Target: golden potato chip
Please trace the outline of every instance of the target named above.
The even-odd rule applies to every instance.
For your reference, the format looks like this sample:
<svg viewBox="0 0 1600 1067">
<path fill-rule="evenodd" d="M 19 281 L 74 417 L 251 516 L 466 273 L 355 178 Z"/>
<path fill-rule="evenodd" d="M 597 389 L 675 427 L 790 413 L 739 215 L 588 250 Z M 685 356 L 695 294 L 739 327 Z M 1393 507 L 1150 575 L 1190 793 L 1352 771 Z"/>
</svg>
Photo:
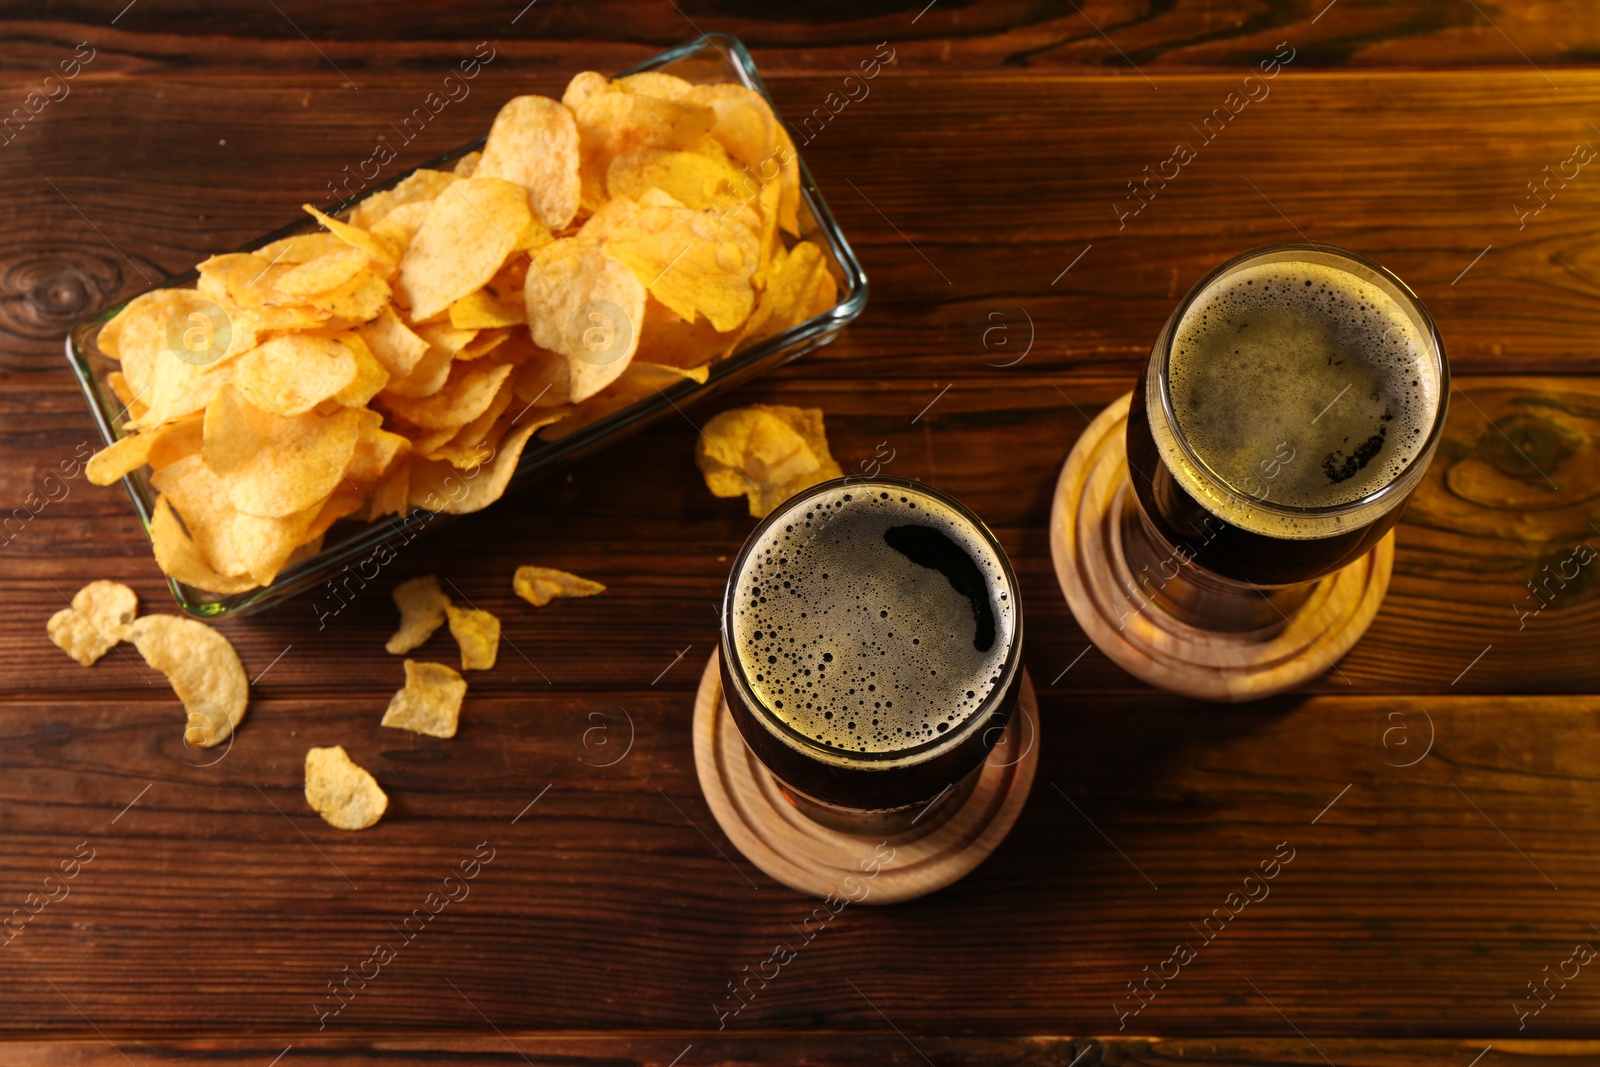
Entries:
<svg viewBox="0 0 1600 1067">
<path fill-rule="evenodd" d="M 336 395 L 356 380 L 357 362 L 353 351 L 338 340 L 301 334 L 288 334 L 268 341 L 241 357 L 234 379 L 236 387 L 258 408 L 286 416 L 301 415 Z"/>
<path fill-rule="evenodd" d="M 532 345 L 533 352 L 517 366 L 513 382 L 516 399 L 522 403 L 537 407 L 554 407 L 569 403 L 571 392 L 570 368 L 567 359 L 559 354 Z"/>
<path fill-rule="evenodd" d="M 370 495 L 367 517 L 370 521 L 389 515 L 404 516 L 410 511 L 408 504 L 410 469 L 408 459 L 402 459 L 396 466 L 394 472 L 376 486 Z"/>
<path fill-rule="evenodd" d="M 460 428 L 448 441 L 426 453 L 426 459 L 446 459 L 459 469 L 469 468 L 491 460 L 499 440 L 509 426 L 500 419 L 514 398 L 514 388 L 509 380 L 502 384 L 488 408 L 479 416 Z"/>
<path fill-rule="evenodd" d="M 149 430 L 201 410 L 206 407 L 219 390 L 233 380 L 237 364 L 236 353 L 232 352 L 211 364 L 196 365 L 164 348 L 153 361 L 150 384 L 142 396 L 149 407 L 143 416 L 126 424 L 132 429 Z"/>
<path fill-rule="evenodd" d="M 389 306 L 391 287 L 378 272 L 364 269 L 343 285 L 336 288 L 301 298 L 306 304 L 324 312 L 333 320 L 340 320 L 352 326 L 360 326 L 378 317 Z"/>
<path fill-rule="evenodd" d="M 106 382 L 116 397 L 125 407 L 131 405 L 137 398 L 132 388 L 127 381 L 126 376 L 120 371 L 110 371 L 106 377 Z"/>
<path fill-rule="evenodd" d="M 392 597 L 401 614 L 401 627 L 387 642 L 385 648 L 390 654 L 404 654 L 426 642 L 445 620 L 450 602 L 440 587 L 436 576 L 428 575 L 411 579 L 395 587 Z"/>
<path fill-rule="evenodd" d="M 695 210 L 735 211 L 759 196 L 760 185 L 733 164 L 715 140 L 709 142 L 721 156 L 709 155 L 701 151 L 648 148 L 612 158 L 608 168 L 606 184 L 609 195 L 637 200 L 653 188 L 667 193 L 680 203 Z"/>
<path fill-rule="evenodd" d="M 541 96 L 519 96 L 505 103 L 495 119 L 473 176 L 502 178 L 527 188 L 532 211 L 549 231 L 562 230 L 571 224 L 580 204 L 579 137 L 574 115 L 564 104 Z"/>
<path fill-rule="evenodd" d="M 357 367 L 356 376 L 332 398 L 344 407 L 362 408 L 375 396 L 387 386 L 390 380 L 390 373 L 373 355 L 359 333 L 344 333 L 335 338 L 349 348 L 355 357 Z"/>
<path fill-rule="evenodd" d="M 516 594 L 535 606 L 542 607 L 557 598 L 577 598 L 594 596 L 607 590 L 603 584 L 561 570 L 531 565 L 518 566 L 514 575 L 513 587 Z"/>
<path fill-rule="evenodd" d="M 168 322 L 176 310 L 193 299 L 195 294 L 191 291 L 176 289 L 157 289 L 139 295 L 131 300 L 101 328 L 96 336 L 96 345 L 104 355 L 123 363 L 122 371 L 134 396 L 142 392 L 148 381 L 151 362 L 156 351 L 165 349 Z"/>
<path fill-rule="evenodd" d="M 594 96 L 611 91 L 611 82 L 605 75 L 592 71 L 585 71 L 573 76 L 564 92 L 561 103 L 574 112 L 581 103 Z"/>
<path fill-rule="evenodd" d="M 91 483 L 100 486 L 109 485 L 151 461 L 152 451 L 165 440 L 190 433 L 200 420 L 197 413 L 168 423 L 146 432 L 125 436 L 95 454 L 85 466 L 86 476 Z M 158 467 L 163 463 L 157 462 L 151 465 Z"/>
<path fill-rule="evenodd" d="M 824 432 L 823 413 L 818 409 L 804 409 L 788 406 L 755 405 L 724 411 L 706 422 L 697 445 L 696 460 L 710 490 L 719 497 L 748 496 L 751 515 L 760 519 L 798 491 L 843 474 L 829 452 Z"/>
<path fill-rule="evenodd" d="M 375 193 L 365 198 L 352 209 L 349 222 L 359 227 L 370 228 L 402 206 L 419 202 L 431 202 L 449 185 L 460 179 L 452 173 L 420 167 L 393 188 Z"/>
<path fill-rule="evenodd" d="M 203 438 L 203 413 L 197 413 L 148 432 L 154 439 L 149 450 L 146 461 L 153 470 L 158 470 L 180 459 L 201 453 Z"/>
<path fill-rule="evenodd" d="M 525 298 L 530 332 L 536 345 L 567 357 L 571 400 L 582 400 L 598 392 L 621 375 L 637 350 L 647 291 L 634 272 L 595 243 L 566 237 L 536 252 L 526 280 Z"/>
<path fill-rule="evenodd" d="M 137 595 L 123 584 L 106 580 L 96 580 L 86 585 L 73 596 L 70 606 L 55 613 L 47 623 L 47 632 L 52 642 L 83 666 L 91 666 L 125 635 L 125 628 L 134 620 L 137 610 Z"/>
<path fill-rule="evenodd" d="M 458 352 L 475 338 L 477 331 L 457 330 L 445 322 L 415 327 L 417 332 L 430 346 L 408 375 L 390 381 L 385 391 L 387 395 L 414 398 L 434 395 L 445 385 Z"/>
<path fill-rule="evenodd" d="M 371 774 L 352 761 L 342 746 L 308 749 L 305 761 L 305 794 L 308 805 L 332 827 L 352 831 L 368 828 L 377 823 L 387 809 L 388 799 Z"/>
<path fill-rule="evenodd" d="M 412 506 L 449 514 L 463 514 L 481 510 L 503 495 L 529 437 L 542 423 L 533 420 L 516 427 L 503 438 L 492 460 L 467 471 L 458 471 L 447 461 L 413 461 L 409 489 L 409 502 Z"/>
<path fill-rule="evenodd" d="M 628 216 L 616 218 L 603 237 L 605 252 L 627 265 L 655 298 L 685 320 L 700 312 L 720 332 L 737 329 L 750 315 L 755 303 L 751 280 L 760 260 L 760 241 L 756 234 L 737 219 L 684 207 L 640 206 Z"/>
<path fill-rule="evenodd" d="M 361 415 L 348 407 L 326 416 L 311 412 L 290 417 L 263 410 L 250 402 L 238 388 L 225 387 L 207 407 L 204 426 L 203 453 L 205 465 L 220 478 L 234 507 L 243 513 L 265 517 L 283 517 L 318 504 L 334 491 L 351 459 L 360 433 Z"/>
<path fill-rule="evenodd" d="M 180 583 L 212 593 L 227 595 L 246 591 L 260 584 L 247 575 L 229 577 L 219 574 L 208 562 L 182 527 L 166 497 L 159 495 L 150 525 L 150 533 L 158 565 L 164 574 Z"/>
<path fill-rule="evenodd" d="M 611 159 L 644 147 L 681 148 L 710 131 L 715 122 L 715 112 L 710 108 L 687 100 L 677 101 L 626 91 L 609 91 L 590 96 L 573 108 L 579 138 L 581 191 L 584 202 L 596 206 L 605 199 L 604 181 Z"/>
<path fill-rule="evenodd" d="M 275 280 L 274 287 L 280 293 L 295 296 L 304 296 L 320 293 L 344 286 L 366 267 L 370 261 L 368 254 L 360 248 L 346 246 L 295 266 Z"/>
<path fill-rule="evenodd" d="M 165 497 L 181 519 L 206 565 L 220 575 L 235 579 L 248 573 L 233 545 L 233 524 L 237 513 L 221 480 L 205 465 L 202 455 L 196 454 L 166 465 L 151 477 L 151 484 Z"/>
<path fill-rule="evenodd" d="M 361 328 L 360 335 L 371 353 L 387 370 L 392 379 L 402 379 L 410 374 L 429 349 L 429 342 L 418 335 L 390 308 L 385 308 L 379 315 Z"/>
<path fill-rule="evenodd" d="M 369 485 L 389 477 L 410 452 L 411 442 L 402 435 L 382 429 L 382 419 L 380 413 L 363 410 L 360 430 L 356 447 L 345 473 L 350 480 L 363 485 Z"/>
<path fill-rule="evenodd" d="M 450 630 L 460 649 L 462 669 L 484 670 L 491 669 L 496 661 L 501 628 L 500 620 L 490 612 L 476 608 L 458 609 L 453 604 L 446 607 Z"/>
<path fill-rule="evenodd" d="M 479 331 L 476 337 L 458 352 L 456 358 L 460 361 L 470 361 L 494 351 L 511 338 L 511 327 L 499 327 Z M 506 362 L 498 358 L 495 362 Z"/>
<path fill-rule="evenodd" d="M 347 245 L 331 233 L 321 231 L 293 236 L 275 241 L 255 250 L 253 254 L 272 263 L 303 264 L 323 256 L 346 249 Z"/>
<path fill-rule="evenodd" d="M 460 708 L 468 685 L 458 672 L 444 664 L 408 660 L 404 662 L 406 677 L 405 686 L 394 694 L 381 722 L 383 726 L 441 738 L 453 738 L 457 732 Z"/>
<path fill-rule="evenodd" d="M 465 154 L 458 159 L 452 169 L 452 173 L 459 177 L 465 178 L 472 177 L 477 171 L 483 155 L 482 151 L 473 151 Z"/>
<path fill-rule="evenodd" d="M 739 336 L 738 332 L 722 333 L 717 331 L 705 317 L 697 315 L 692 321 L 682 318 L 652 297 L 647 302 L 636 360 L 670 367 L 693 368 L 707 364 L 729 349 Z"/>
<path fill-rule="evenodd" d="M 389 410 L 414 425 L 425 428 L 460 427 L 480 416 L 493 402 L 502 385 L 514 370 L 510 365 L 490 363 L 457 362 L 450 372 L 446 385 L 432 396 L 414 399 L 389 395 L 383 398 L 383 403 Z"/>
<path fill-rule="evenodd" d="M 526 314 L 519 290 L 514 301 L 501 302 L 485 288 L 469 294 L 449 307 L 449 321 L 452 327 L 459 329 L 485 329 L 515 325 L 525 322 Z"/>
<path fill-rule="evenodd" d="M 364 252 L 369 258 L 377 263 L 391 267 L 399 261 L 399 251 L 390 243 L 375 236 L 365 228 L 331 218 L 309 204 L 304 204 L 303 209 L 315 218 L 334 236 L 348 245 Z"/>
<path fill-rule="evenodd" d="M 540 431 L 541 440 L 549 442 L 557 441 L 681 382 L 687 378 L 703 381 L 707 368 L 701 368 L 691 371 L 645 363 L 635 360 L 617 380 L 598 393 L 575 406 L 570 414 Z"/>
<path fill-rule="evenodd" d="M 248 680 L 234 648 L 221 633 L 202 622 L 174 615 L 158 614 L 135 619 L 126 632 L 149 665 L 165 674 L 189 715 L 184 739 L 191 745 L 211 747 L 227 739 L 243 718 L 248 703 Z"/>
<path fill-rule="evenodd" d="M 314 528 L 319 517 L 328 509 L 330 501 L 343 498 L 332 497 L 285 516 L 265 517 L 240 512 L 235 515 L 232 523 L 231 538 L 233 549 L 248 574 L 260 585 L 270 584 L 304 542 L 320 535 L 321 530 Z M 336 509 L 328 520 L 329 524 L 342 513 Z M 353 504 L 358 507 L 361 501 L 357 496 Z"/>
<path fill-rule="evenodd" d="M 696 86 L 695 99 L 713 109 L 717 119 L 710 133 L 762 183 L 778 180 L 782 193 L 779 201 L 780 221 L 782 228 L 798 237 L 798 210 L 800 191 L 798 158 L 789 135 L 760 94 L 742 85 L 718 84 Z"/>
<path fill-rule="evenodd" d="M 811 242 L 801 242 L 786 253 L 776 254 L 773 259 L 766 289 L 759 306 L 739 334 L 738 347 L 748 346 L 789 329 L 810 316 L 819 294 L 819 287 L 832 286 L 832 277 L 828 274 L 826 260 L 820 248 Z M 828 275 L 826 283 L 820 280 L 820 275 Z"/>
<path fill-rule="evenodd" d="M 500 178 L 465 178 L 449 186 L 433 203 L 425 221 L 402 259 L 395 294 L 410 308 L 413 320 L 425 319 L 445 310 L 453 303 L 484 285 L 497 273 L 525 231 L 535 224 L 524 189 Z"/>
</svg>

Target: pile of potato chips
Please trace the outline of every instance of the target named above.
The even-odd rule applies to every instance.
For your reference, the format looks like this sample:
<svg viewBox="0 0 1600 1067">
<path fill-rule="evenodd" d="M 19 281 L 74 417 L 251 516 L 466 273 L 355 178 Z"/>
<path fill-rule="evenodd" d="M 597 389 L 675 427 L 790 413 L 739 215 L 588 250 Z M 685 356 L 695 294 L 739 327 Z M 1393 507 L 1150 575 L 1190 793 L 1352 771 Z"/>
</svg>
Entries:
<svg viewBox="0 0 1600 1067">
<path fill-rule="evenodd" d="M 326 530 L 341 518 L 372 520 L 417 508 L 458 513 L 478 510 L 501 496 L 532 433 L 553 441 L 685 378 L 705 382 L 710 363 L 827 310 L 838 295 L 822 249 L 799 238 L 800 174 L 792 143 L 761 95 L 736 84 L 697 85 L 657 72 L 612 80 L 589 71 L 574 78 L 561 101 L 526 95 L 504 105 L 482 151 L 462 158 L 453 171 L 418 170 L 394 188 L 363 199 L 342 221 L 310 210 L 325 229 L 201 263 L 196 288 L 144 293 L 101 329 L 98 347 L 121 364 L 109 381 L 126 408 L 125 436 L 90 461 L 90 480 L 106 485 L 147 464 L 159 496 L 151 527 L 156 558 L 166 575 L 203 590 L 228 595 L 271 583 L 283 568 L 318 551 Z"/>
</svg>

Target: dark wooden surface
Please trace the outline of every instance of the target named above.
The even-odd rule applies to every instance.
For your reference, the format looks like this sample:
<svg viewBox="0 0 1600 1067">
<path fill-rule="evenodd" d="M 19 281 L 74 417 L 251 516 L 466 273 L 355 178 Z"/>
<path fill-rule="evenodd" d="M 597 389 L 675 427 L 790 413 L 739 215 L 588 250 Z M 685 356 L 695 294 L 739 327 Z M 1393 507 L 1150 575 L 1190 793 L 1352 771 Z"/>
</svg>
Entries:
<svg viewBox="0 0 1600 1067">
<path fill-rule="evenodd" d="M 719 1034 L 715 1007 L 813 908 L 742 861 L 699 798 L 687 732 L 694 685 L 715 638 L 714 602 L 752 519 L 706 492 L 692 464 L 693 429 L 669 422 L 532 491 L 422 539 L 321 631 L 309 598 L 224 627 L 254 678 L 251 714 L 219 763 L 193 767 L 171 690 L 128 649 L 85 671 L 48 644 L 44 620 L 90 578 L 127 580 L 153 611 L 172 608 L 124 492 L 71 480 L 0 552 L 0 915 L 87 841 L 95 860 L 0 953 L 0 1063 L 152 1063 L 183 1059 L 302 1062 L 775 1063 L 1471 1064 L 1600 1060 L 1600 979 L 1584 969 L 1520 1032 L 1514 1005 L 1581 940 L 1600 945 L 1600 581 L 1591 565 L 1537 616 L 1526 584 L 1600 536 L 1600 178 L 1586 168 L 1520 229 L 1512 205 L 1579 143 L 1600 144 L 1600 19 L 1589 4 L 1363 3 L 819 4 L 784 15 L 746 3 L 211 5 L 112 1 L 0 6 L 0 115 L 86 39 L 96 57 L 0 154 L 0 513 L 21 505 L 94 431 L 59 349 L 75 318 L 289 220 L 484 39 L 497 58 L 396 160 L 409 167 L 482 131 L 504 97 L 559 89 L 576 69 L 617 69 L 705 28 L 746 37 L 785 113 L 808 113 L 885 39 L 897 59 L 802 151 L 873 280 L 868 313 L 834 345 L 726 400 L 820 405 L 846 470 L 892 447 L 888 470 L 953 492 L 993 523 L 1020 573 L 1044 723 L 1040 776 L 1018 827 L 989 863 L 951 890 L 888 910 L 849 906 Z M 1087 646 L 1056 588 L 1045 531 L 1050 486 L 1085 421 L 1127 387 L 1173 301 L 1214 263 L 1252 245 L 1301 236 L 1356 247 L 1406 277 L 1437 317 L 1458 379 L 1444 447 L 1400 526 L 1394 585 L 1368 637 L 1304 693 L 1221 710 L 1148 691 Z M 499 666 L 473 677 L 459 737 L 441 742 L 377 727 L 401 672 L 381 646 L 393 624 L 389 587 L 436 572 L 506 621 Z M 299 790 L 306 747 L 340 742 L 389 788 L 392 812 L 371 832 L 343 835 L 308 812 Z M 1284 840 L 1297 850 L 1265 901 L 1252 905 L 1119 1033 L 1115 1004 Z M 483 840 L 495 862 L 322 1031 L 312 1006 Z M 1121 231 L 1112 206 L 1284 39 L 1296 59 Z M 511 570 L 533 561 L 605 581 L 605 596 L 533 610 L 511 595 Z"/>
</svg>

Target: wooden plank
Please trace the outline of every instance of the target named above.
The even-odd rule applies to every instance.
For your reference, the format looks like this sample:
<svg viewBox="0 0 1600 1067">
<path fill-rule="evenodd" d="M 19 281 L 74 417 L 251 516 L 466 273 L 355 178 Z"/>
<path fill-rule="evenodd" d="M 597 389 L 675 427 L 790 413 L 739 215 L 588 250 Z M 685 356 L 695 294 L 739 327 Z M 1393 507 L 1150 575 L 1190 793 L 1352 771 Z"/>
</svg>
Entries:
<svg viewBox="0 0 1600 1067">
<path fill-rule="evenodd" d="M 817 903 L 770 882 L 731 848 L 700 799 L 687 738 L 687 694 L 639 682 L 601 693 L 540 690 L 468 696 L 460 735 L 447 742 L 380 728 L 382 698 L 278 698 L 263 686 L 230 751 L 185 751 L 176 702 L 144 691 L 91 701 L 0 704 L 0 915 L 37 905 L 45 876 L 76 855 L 92 857 L 3 947 L 0 1029 L 15 1035 L 83 1032 L 85 1017 L 107 1034 L 250 1033 L 347 1037 L 501 1028 L 552 1033 L 633 1027 L 694 1033 L 817 1027 L 884 1033 L 884 1018 L 907 1033 L 1019 1034 L 1056 1031 L 1163 1035 L 1280 1034 L 1367 1036 L 1600 1037 L 1600 984 L 1571 980 L 1519 1031 L 1517 1010 L 1537 1003 L 1526 988 L 1596 935 L 1591 901 L 1600 889 L 1597 697 L 1282 698 L 1204 713 L 1177 699 L 1045 692 L 1035 792 L 1008 841 L 968 880 L 929 898 L 897 908 L 850 907 L 805 926 Z M 390 790 L 392 810 L 376 828 L 351 835 L 325 826 L 303 803 L 301 763 L 308 746 L 340 742 Z M 478 853 L 487 859 L 464 891 L 442 880 Z M 781 943 L 798 954 L 775 974 L 761 965 Z M 1142 1008 L 1127 987 L 1157 971 Z M 1174 976 L 1170 958 L 1179 943 L 1196 953 Z M 763 972 L 738 1001 L 728 985 Z M 381 943 L 394 953 L 385 966 L 366 962 Z M 424 905 L 438 917 L 401 925 Z M 456 902 L 427 902 L 443 885 Z"/>
<path fill-rule="evenodd" d="M 301 0 L 286 0 L 273 6 L 212 9 L 200 4 L 144 1 L 134 8 L 77 0 L 14 11 L 0 24 L 6 66 L 49 66 L 53 51 L 88 38 L 127 69 L 269 67 L 282 70 L 327 71 L 335 63 L 359 83 L 369 73 L 426 63 L 449 65 L 452 47 L 492 38 L 519 50 L 520 62 L 557 71 L 579 60 L 617 70 L 707 29 L 739 35 L 775 70 L 845 72 L 882 41 L 892 41 L 910 66 L 956 71 L 1024 68 L 1117 73 L 1134 79 L 1198 67 L 1246 68 L 1284 38 L 1304 44 L 1309 64 L 1326 67 L 1494 67 L 1528 69 L 1591 62 L 1600 37 L 1593 11 L 1579 0 L 1524 5 L 1442 4 L 1416 0 L 1373 6 L 1321 2 L 1249 8 L 1184 0 L 1153 5 L 1127 0 L 1092 0 L 1077 7 L 1036 0 L 942 4 L 919 0 L 864 4 L 833 3 L 789 10 L 751 2 L 672 7 L 636 0 L 534 5 L 522 0 L 422 5 L 402 10 L 371 0 L 331 7 Z"/>
<path fill-rule="evenodd" d="M 996 314 L 1016 324 L 1032 320 L 1031 371 L 1132 374 L 1177 298 L 1216 263 L 1254 244 L 1309 238 L 1353 247 L 1386 263 L 1416 288 L 1437 319 L 1459 372 L 1573 373 L 1593 369 L 1600 278 L 1590 220 L 1600 207 L 1600 183 L 1580 176 L 1548 193 L 1549 205 L 1519 225 L 1514 205 L 1536 203 L 1526 184 L 1570 158 L 1575 142 L 1598 139 L 1581 115 L 1600 111 L 1600 73 L 1571 71 L 1558 95 L 1536 74 L 1373 74 L 1359 79 L 1288 68 L 1207 144 L 1196 130 L 1241 85 L 1237 75 L 1171 75 L 1160 94 L 1127 79 L 1046 77 L 880 78 L 871 96 L 820 127 L 814 118 L 795 138 L 873 280 L 872 308 L 826 365 L 829 374 L 947 381 L 1006 361 L 982 346 Z M 67 99 L 46 109 L 2 150 L 0 218 L 13 239 L 0 249 L 0 373 L 59 371 L 60 339 L 77 318 L 298 217 L 302 202 L 326 203 L 384 137 L 399 147 L 390 177 L 485 130 L 501 101 L 521 91 L 558 92 L 565 80 L 498 61 L 483 68 L 472 90 L 405 143 L 401 123 L 437 86 L 435 76 L 400 75 L 352 92 L 336 78 L 235 77 L 221 93 L 206 78 L 114 76 L 86 70 Z M 776 85 L 781 108 L 797 123 L 824 103 L 835 79 L 805 76 Z M 1198 153 L 1171 181 L 1135 195 L 1127 183 L 1163 167 L 1180 140 Z M 22 93 L 26 78 L 0 80 Z"/>
<path fill-rule="evenodd" d="M 712 499 L 692 462 L 695 428 L 710 412 L 697 410 L 584 463 L 571 474 L 419 538 L 378 578 L 298 598 L 260 617 L 223 624 L 253 674 L 273 663 L 269 692 L 384 694 L 398 685 L 398 660 L 380 649 L 396 620 L 388 591 L 403 578 L 435 571 L 505 620 L 508 642 L 497 669 L 474 683 L 497 693 L 553 684 L 567 690 L 599 691 L 650 681 L 682 647 L 711 648 L 729 562 L 753 526 L 742 502 Z M 1599 585 L 1580 545 L 1600 547 L 1600 382 L 1595 379 L 1471 378 L 1459 380 L 1444 444 L 1400 525 L 1396 572 L 1386 601 L 1367 637 L 1310 691 L 1395 693 L 1595 691 Z M 1089 644 L 1068 611 L 1051 567 L 1047 534 L 1049 492 L 1073 442 L 1097 409 L 1130 385 L 1126 379 L 1059 380 L 1027 373 L 1030 363 L 960 380 L 919 416 L 948 382 L 855 379 L 842 390 L 827 370 L 842 364 L 831 350 L 719 403 L 776 402 L 824 408 L 833 450 L 847 471 L 869 470 L 874 454 L 892 458 L 883 471 L 923 480 L 956 495 L 993 524 L 1020 574 L 1036 681 L 1068 691 L 1145 691 Z M 76 693 L 114 694 L 142 686 L 143 666 L 131 651 L 86 671 L 48 645 L 42 623 L 85 582 L 101 576 L 130 582 L 153 611 L 174 610 L 124 491 L 58 475 L 93 432 L 73 386 L 29 393 L 14 383 L 0 392 L 0 502 L 12 505 L 0 570 L 11 604 L 0 616 L 0 662 L 30 665 L 0 684 L 0 697 Z M 607 583 L 605 597 L 539 612 L 512 595 L 509 575 L 527 561 L 560 566 Z M 660 684 L 690 687 L 694 672 L 681 669 Z M 443 634 L 429 648 L 449 654 Z"/>
<path fill-rule="evenodd" d="M 1583 1067 L 1600 1055 L 1600 1044 L 1586 1041 L 1503 1041 L 1492 1043 L 1469 1040 L 1393 1040 L 1258 1037 L 1221 1039 L 1092 1038 L 1045 1035 L 998 1037 L 913 1032 L 909 1034 L 828 1031 L 814 1028 L 802 1032 L 711 1035 L 645 1032 L 624 1036 L 564 1035 L 507 1031 L 491 1036 L 412 1036 L 338 1040 L 321 1037 L 173 1039 L 115 1038 L 115 1047 L 107 1040 L 0 1042 L 0 1054 L 17 1067 L 64 1063 L 85 1067 L 123 1067 L 127 1064 L 233 1061 L 265 1064 L 278 1054 L 293 1067 L 331 1067 L 350 1063 L 433 1064 L 442 1060 L 463 1065 L 527 1063 L 543 1067 L 718 1067 L 803 1063 L 817 1067 L 947 1065 L 969 1067 L 1067 1067 L 1071 1064 L 1152 1067 L 1195 1063 L 1218 1067 L 1312 1067 L 1326 1063 L 1318 1049 L 1343 1067 L 1457 1067 L 1470 1061 L 1481 1067 L 1539 1064 L 1545 1067 Z"/>
</svg>

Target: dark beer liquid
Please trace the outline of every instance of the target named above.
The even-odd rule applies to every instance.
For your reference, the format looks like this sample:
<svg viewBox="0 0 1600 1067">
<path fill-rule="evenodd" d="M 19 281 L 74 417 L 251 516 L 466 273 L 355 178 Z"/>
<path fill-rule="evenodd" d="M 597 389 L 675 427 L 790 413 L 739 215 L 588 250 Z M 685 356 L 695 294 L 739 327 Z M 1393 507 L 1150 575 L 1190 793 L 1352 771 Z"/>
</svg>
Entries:
<svg viewBox="0 0 1600 1067">
<path fill-rule="evenodd" d="M 852 808 L 881 809 L 928 798 L 978 765 L 995 739 L 979 736 L 990 722 L 1003 725 L 1012 705 L 999 699 L 1020 673 L 1011 671 L 1018 613 L 1007 566 L 979 530 L 938 498 L 918 488 L 870 483 L 829 488 L 776 519 L 748 545 L 728 592 L 725 649 L 731 649 L 752 706 L 732 709 L 753 749 L 785 781 L 808 796 Z"/>
<path fill-rule="evenodd" d="M 1209 571 L 1258 584 L 1292 584 L 1327 574 L 1367 552 L 1398 521 L 1402 500 L 1385 512 L 1346 522 L 1318 511 L 1361 502 L 1395 480 L 1423 451 L 1440 403 L 1435 357 L 1419 324 L 1395 298 L 1366 280 L 1326 263 L 1290 261 L 1251 264 L 1222 277 L 1196 298 L 1173 328 L 1166 373 L 1173 421 L 1206 476 L 1177 454 L 1165 455 L 1152 429 L 1143 377 L 1130 407 L 1127 442 L 1130 471 L 1138 497 L 1165 537 Z"/>
</svg>

